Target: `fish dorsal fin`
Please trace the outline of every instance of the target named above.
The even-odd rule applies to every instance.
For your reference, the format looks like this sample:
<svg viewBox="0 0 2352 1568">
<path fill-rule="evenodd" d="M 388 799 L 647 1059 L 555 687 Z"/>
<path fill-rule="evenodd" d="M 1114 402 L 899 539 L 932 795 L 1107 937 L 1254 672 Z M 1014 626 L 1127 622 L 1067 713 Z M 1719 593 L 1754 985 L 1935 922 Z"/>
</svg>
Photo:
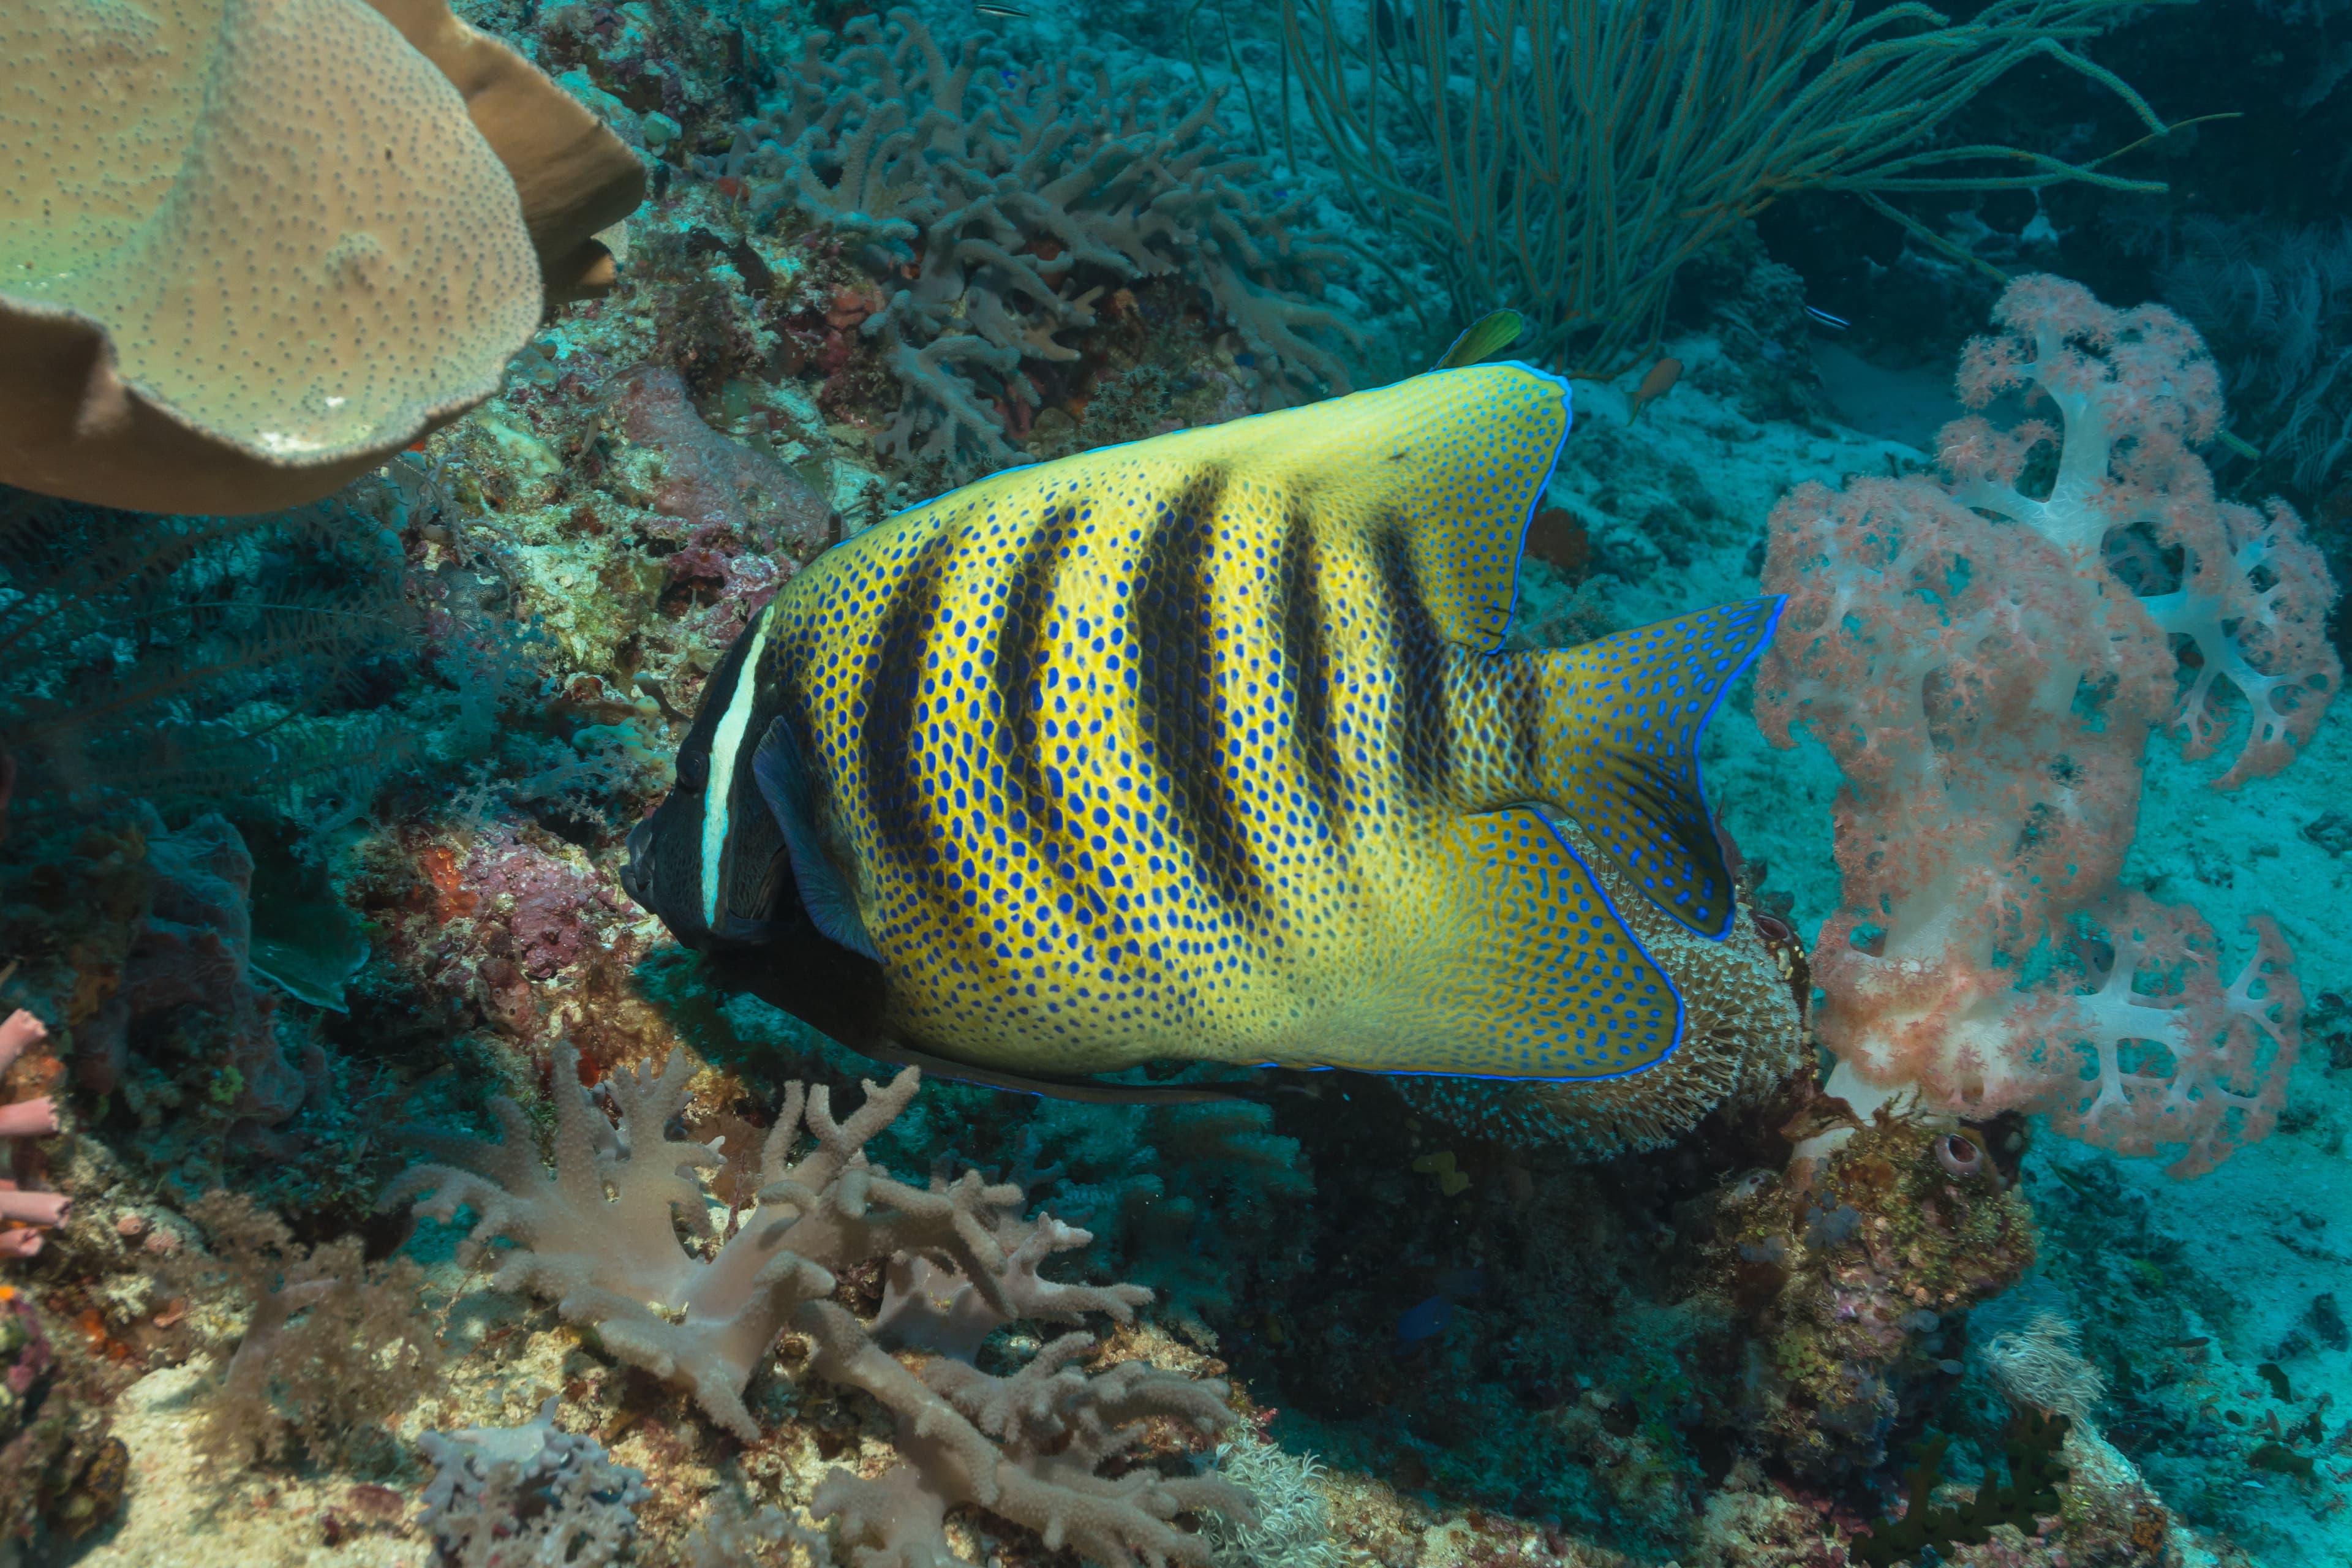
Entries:
<svg viewBox="0 0 2352 1568">
<path fill-rule="evenodd" d="M 1570 426 L 1568 382 L 1521 363 L 1507 362 L 1423 374 L 1380 389 L 1171 438 L 1170 457 L 1213 456 L 1229 473 L 1259 475 L 1290 503 L 1310 508 L 1318 527 L 1352 531 L 1375 553 L 1401 540 L 1434 631 L 1448 642 L 1485 651 L 1499 649 L 1513 613 L 1517 567 L 1526 534 Z"/>
<path fill-rule="evenodd" d="M 1514 361 L 1413 377 L 1397 390 L 1419 389 L 1428 406 L 1404 412 L 1398 429 L 1422 445 L 1405 499 L 1410 554 L 1437 634 L 1453 643 L 1485 650 L 1500 648 L 1514 613 L 1517 574 L 1528 527 L 1541 500 L 1571 423 L 1567 381 Z"/>
<path fill-rule="evenodd" d="M 879 955 L 866 932 L 848 885 L 824 851 L 801 748 L 787 716 L 780 715 L 772 722 L 753 757 L 753 773 L 761 795 L 782 833 L 801 900 L 814 924 L 826 938 L 853 952 L 879 963 Z"/>
<path fill-rule="evenodd" d="M 1706 803 L 1698 756 L 1701 734 L 1725 693 L 1769 640 L 1785 600 L 1777 596 L 1727 604 L 1572 648 L 1543 650 L 1548 686 L 1558 693 L 1549 721 L 1564 731 L 1548 739 L 1546 752 L 1556 775 L 1545 781 L 1555 804 L 1576 820 L 1648 897 L 1694 932 L 1717 941 L 1728 934 L 1734 919 L 1732 878 Z"/>
</svg>

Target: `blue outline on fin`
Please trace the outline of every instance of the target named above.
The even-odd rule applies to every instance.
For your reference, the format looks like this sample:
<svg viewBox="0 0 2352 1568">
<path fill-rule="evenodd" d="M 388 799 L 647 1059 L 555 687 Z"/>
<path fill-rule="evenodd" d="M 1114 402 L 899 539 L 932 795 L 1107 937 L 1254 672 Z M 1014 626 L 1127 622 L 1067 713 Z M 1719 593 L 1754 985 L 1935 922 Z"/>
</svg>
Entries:
<svg viewBox="0 0 2352 1568">
<path fill-rule="evenodd" d="M 879 963 L 880 958 L 839 875 L 824 854 L 809 810 L 806 771 L 787 716 L 780 714 L 772 721 L 754 752 L 752 771 L 756 785 L 784 836 L 801 902 L 818 930 L 828 939 Z"/>
<path fill-rule="evenodd" d="M 1682 1047 L 1687 1036 L 1688 1006 L 1670 971 L 1625 921 L 1613 899 L 1587 859 L 1566 837 L 1549 813 L 1529 805 L 1498 808 L 1503 811 L 1526 811 L 1534 814 L 1580 868 L 1628 942 L 1651 963 L 1675 1000 L 1675 1012 L 1673 1037 L 1667 1047 L 1650 1061 L 1620 1071 L 1574 1075 L 1535 1073 L 1486 1073 L 1442 1068 L 1386 1068 L 1329 1064 L 1317 1068 L 1291 1070 L 1350 1070 L 1383 1077 L 1456 1078 L 1515 1083 L 1593 1083 L 1633 1077 L 1664 1065 Z M 1270 1059 L 1257 1065 L 1268 1068 L 1286 1065 Z"/>
<path fill-rule="evenodd" d="M 1572 388 L 1568 379 L 1521 360 L 1503 360 L 1423 373 L 1429 375 L 1447 375 L 1507 368 L 1519 370 L 1555 384 L 1559 390 L 1565 421 L 1524 517 L 1520 520 L 1509 564 L 1502 612 L 1502 627 L 1493 646 L 1472 650 L 1489 657 L 1503 653 L 1517 608 L 1519 574 L 1526 554 L 1527 538 L 1536 513 L 1542 510 L 1544 496 L 1553 477 L 1567 439 L 1576 425 Z"/>
<path fill-rule="evenodd" d="M 1715 837 L 1725 862 L 1727 906 L 1720 931 L 1710 932 L 1695 926 L 1673 907 L 1654 897 L 1649 900 L 1695 936 L 1719 942 L 1727 940 L 1736 927 L 1738 902 L 1736 889 L 1730 883 L 1730 857 L 1723 852 L 1724 841 L 1706 795 L 1701 753 L 1703 736 L 1731 688 L 1746 674 L 1771 643 L 1788 603 L 1788 595 L 1759 595 L 1770 600 L 1772 605 L 1762 632 L 1738 667 L 1719 683 L 1711 701 L 1694 727 L 1691 739 L 1693 784 L 1702 820 Z"/>
</svg>

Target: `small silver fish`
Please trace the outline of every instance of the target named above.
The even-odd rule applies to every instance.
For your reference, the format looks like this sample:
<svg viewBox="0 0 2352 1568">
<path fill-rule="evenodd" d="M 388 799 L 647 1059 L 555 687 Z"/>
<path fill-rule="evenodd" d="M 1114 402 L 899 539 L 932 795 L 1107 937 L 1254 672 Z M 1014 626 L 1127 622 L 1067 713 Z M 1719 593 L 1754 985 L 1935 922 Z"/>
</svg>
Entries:
<svg viewBox="0 0 2352 1568">
<path fill-rule="evenodd" d="M 1034 13 L 1021 7 L 1003 3 L 999 0 L 974 0 L 973 10 L 979 16 L 1005 19 L 1023 20 L 1034 20 Z"/>
<path fill-rule="evenodd" d="M 1808 316 L 1816 321 L 1832 330 L 1841 331 L 1846 330 L 1851 324 L 1847 320 L 1808 304 L 1803 307 Z"/>
</svg>

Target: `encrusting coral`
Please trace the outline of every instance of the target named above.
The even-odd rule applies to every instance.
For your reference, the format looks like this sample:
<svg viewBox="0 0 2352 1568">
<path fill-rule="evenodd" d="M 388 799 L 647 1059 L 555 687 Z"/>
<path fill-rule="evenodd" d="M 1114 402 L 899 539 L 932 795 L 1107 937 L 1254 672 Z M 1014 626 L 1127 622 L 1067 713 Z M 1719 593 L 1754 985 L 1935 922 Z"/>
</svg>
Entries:
<svg viewBox="0 0 2352 1568">
<path fill-rule="evenodd" d="M 2175 1174 L 2198 1173 L 2271 1130 L 2298 1045 L 2302 999 L 2284 942 L 2267 918 L 2249 921 L 2259 944 L 2232 984 L 2223 982 L 2215 934 L 2190 906 L 2161 904 L 2120 881 L 2136 830 L 2146 744 L 2158 726 L 2177 728 L 2190 759 L 2210 754 L 2244 716 L 2245 738 L 2219 789 L 2278 772 L 2308 739 L 2342 680 L 2324 628 L 2335 589 L 2292 510 L 2222 503 L 2193 447 L 2219 427 L 2218 378 L 2194 331 L 2161 307 L 2114 311 L 2064 279 L 2033 276 L 2011 285 L 1995 310 L 2001 333 L 1970 344 L 1959 379 L 1972 404 L 2027 387 L 2054 401 L 2064 428 L 2036 420 L 1999 431 L 1980 416 L 1955 422 L 1940 437 L 1946 479 L 1854 479 L 1841 492 L 1804 485 L 1775 510 L 1764 585 L 1792 595 L 1780 633 L 1759 667 L 1756 715 L 1769 740 L 1786 747 L 1800 724 L 1827 745 L 1844 776 L 1835 826 L 1846 909 L 1827 922 L 1813 953 L 1822 1038 L 1840 1060 L 1830 1088 L 1861 1110 L 1906 1089 L 1936 1111 L 2049 1111 L 2061 1130 L 2126 1153 L 2177 1150 Z"/>
<path fill-rule="evenodd" d="M 1042 1277 L 1040 1264 L 1092 1238 L 1044 1215 L 1024 1221 L 1021 1188 L 983 1183 L 977 1173 L 918 1189 L 867 1163 L 863 1147 L 907 1109 L 920 1083 L 909 1068 L 837 1121 L 827 1088 L 793 1085 L 759 1154 L 757 1205 L 717 1233 L 701 1173 L 724 1165 L 721 1144 L 679 1142 L 666 1131 L 687 1105 L 696 1066 L 683 1051 L 604 1079 L 617 1125 L 578 1084 L 579 1055 L 568 1043 L 554 1050 L 554 1172 L 543 1169 L 528 1117 L 511 1100 L 493 1101 L 501 1142 L 415 1131 L 408 1136 L 440 1159 L 405 1173 L 385 1199 L 423 1193 L 415 1212 L 448 1221 L 461 1206 L 474 1212 L 473 1246 L 505 1239 L 492 1288 L 548 1298 L 569 1322 L 592 1326 L 612 1356 L 690 1391 L 710 1418 L 748 1443 L 761 1433 L 743 1394 L 782 1331 L 806 1337 L 817 1375 L 868 1393 L 896 1416 L 901 1465 L 874 1479 L 835 1470 L 817 1489 L 814 1512 L 840 1521 L 857 1568 L 956 1560 L 942 1528 L 950 1507 L 975 1504 L 1115 1568 L 1178 1562 L 1207 1568 L 1206 1545 L 1170 1521 L 1207 1507 L 1247 1515 L 1247 1499 L 1216 1477 L 1165 1478 L 1146 1468 L 1111 1478 L 1097 1474 L 1160 1416 L 1210 1433 L 1232 1421 L 1223 1385 L 1126 1363 L 1090 1376 L 1075 1367 L 1096 1345 L 1084 1331 L 1056 1337 L 1011 1376 L 985 1374 L 968 1361 L 992 1329 L 1018 1319 L 1075 1324 L 1095 1310 L 1127 1324 L 1150 1294 L 1136 1287 L 1062 1284 Z M 870 1261 L 887 1262 L 887 1289 L 871 1325 L 833 1300 L 842 1270 Z M 932 1357 L 912 1369 L 884 1344 Z M 816 1143 L 797 1160 L 790 1158 L 803 1127 Z M 679 1239 L 679 1225 L 704 1245 L 698 1254 Z"/>
<path fill-rule="evenodd" d="M 385 0 L 415 35 L 438 49 L 466 91 L 362 0 L 173 0 L 143 11 L 42 2 L 0 17 L 0 54 L 12 62 L 0 109 L 8 144 L 29 152 L 0 176 L 0 342 L 11 372 L 0 384 L 0 478 L 48 494 L 151 510 L 261 511 L 319 499 L 488 396 L 538 321 L 543 302 L 540 237 L 560 297 L 586 291 L 600 280 L 589 235 L 635 205 L 643 177 L 628 150 L 507 48 L 452 20 L 442 0 Z"/>
<path fill-rule="evenodd" d="M 481 1427 L 422 1434 L 418 1445 L 437 1470 L 423 1493 L 426 1508 L 418 1523 L 432 1535 L 448 1568 L 521 1568 L 525 1563 L 600 1568 L 617 1562 L 636 1531 L 633 1510 L 651 1497 L 641 1471 L 614 1464 L 593 1436 L 564 1433 L 553 1424 L 559 1402 L 551 1395 L 533 1420 L 517 1427 Z"/>
</svg>

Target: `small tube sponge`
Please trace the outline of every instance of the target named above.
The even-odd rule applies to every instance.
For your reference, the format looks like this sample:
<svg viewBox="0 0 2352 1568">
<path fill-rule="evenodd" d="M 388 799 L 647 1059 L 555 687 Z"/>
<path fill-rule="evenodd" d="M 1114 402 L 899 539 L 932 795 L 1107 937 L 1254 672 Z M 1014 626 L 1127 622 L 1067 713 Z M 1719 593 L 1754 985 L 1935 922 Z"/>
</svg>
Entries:
<svg viewBox="0 0 2352 1568">
<path fill-rule="evenodd" d="M 2212 753 L 2245 726 L 2222 790 L 2285 767 L 2310 736 L 2342 679 L 2323 627 L 2336 591 L 2291 509 L 2222 503 L 2191 447 L 2219 427 L 2218 376 L 2195 332 L 2162 308 L 2111 310 L 2073 282 L 2040 276 L 2014 283 L 1995 309 L 2000 331 L 1969 346 L 1958 381 L 1972 405 L 2017 389 L 2051 400 L 2063 423 L 1958 420 L 1939 437 L 1944 483 L 1925 477 L 1800 487 L 1775 510 L 1764 584 L 1791 596 L 1780 635 L 1759 667 L 1756 716 L 1769 740 L 1787 746 L 1801 725 L 1828 747 L 1844 776 L 1835 826 L 1846 909 L 1827 922 L 1812 958 L 1821 1037 L 1840 1059 L 1829 1087 L 1862 1110 L 1906 1090 L 1933 1110 L 2047 1110 L 2060 1129 L 2129 1153 L 2178 1150 L 2174 1173 L 2193 1174 L 2270 1131 L 2298 1044 L 2302 1003 L 2285 945 L 2269 921 L 2253 921 L 2259 949 L 2233 984 L 2223 984 L 2214 933 L 2189 907 L 2161 905 L 2119 882 L 2137 824 L 2146 742 L 2157 727 L 2176 728 L 2189 757 Z"/>
<path fill-rule="evenodd" d="M 42 1245 L 42 1228 L 63 1224 L 72 1201 L 66 1194 L 22 1190 L 14 1179 L 0 1178 L 0 1258 L 35 1256 Z M 45 1137 L 59 1131 L 54 1100 L 44 1095 L 0 1104 L 0 1139 Z M 20 1056 L 47 1039 L 47 1027 L 33 1015 L 19 1008 L 0 1021 L 0 1077 L 4 1077 Z"/>
</svg>

